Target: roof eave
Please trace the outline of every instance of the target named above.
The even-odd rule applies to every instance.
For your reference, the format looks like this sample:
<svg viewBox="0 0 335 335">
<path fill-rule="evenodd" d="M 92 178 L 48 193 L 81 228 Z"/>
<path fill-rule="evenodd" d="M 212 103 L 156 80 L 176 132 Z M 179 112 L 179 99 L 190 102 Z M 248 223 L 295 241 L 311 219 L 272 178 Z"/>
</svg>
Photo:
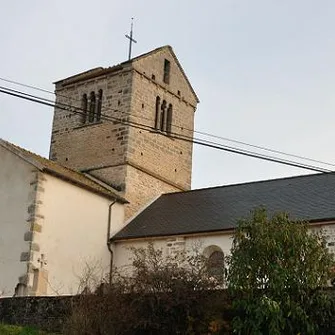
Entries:
<svg viewBox="0 0 335 335">
<path fill-rule="evenodd" d="M 307 220 L 308 224 L 313 225 L 324 225 L 330 223 L 328 224 L 332 224 L 335 223 L 335 217 L 331 217 L 329 218 L 315 219 Z"/>
<path fill-rule="evenodd" d="M 164 233 L 160 234 L 152 234 L 137 236 L 128 236 L 120 237 L 114 236 L 110 238 L 111 243 L 112 242 L 121 242 L 123 241 L 145 239 L 168 237 L 183 236 L 196 236 L 212 234 L 219 233 L 223 233 L 234 232 L 235 228 L 236 227 L 232 227 L 228 228 L 220 229 L 215 229 L 203 231 L 199 232 L 200 231 L 195 231 L 181 232 L 168 234 Z"/>
<path fill-rule="evenodd" d="M 66 78 L 61 80 L 59 80 L 53 83 L 57 86 L 61 85 L 64 86 L 69 85 L 83 81 L 110 74 L 119 71 L 123 70 L 125 68 L 120 64 L 114 66 L 106 68 L 97 68 L 72 76 Z"/>
<path fill-rule="evenodd" d="M 132 240 L 149 239 L 156 238 L 182 236 L 196 236 L 212 234 L 234 232 L 237 227 L 229 227 L 222 229 L 214 229 L 201 231 L 195 231 L 181 232 L 168 234 L 164 233 L 160 234 L 151 234 L 135 236 L 124 236 L 118 237 L 117 235 L 109 239 L 112 242 L 119 242 Z M 305 220 L 308 224 L 314 226 L 330 224 L 335 224 L 335 217 L 331 217 L 329 218 L 321 218 L 317 219 Z M 299 221 L 305 221 L 303 220 L 296 220 Z"/>
</svg>

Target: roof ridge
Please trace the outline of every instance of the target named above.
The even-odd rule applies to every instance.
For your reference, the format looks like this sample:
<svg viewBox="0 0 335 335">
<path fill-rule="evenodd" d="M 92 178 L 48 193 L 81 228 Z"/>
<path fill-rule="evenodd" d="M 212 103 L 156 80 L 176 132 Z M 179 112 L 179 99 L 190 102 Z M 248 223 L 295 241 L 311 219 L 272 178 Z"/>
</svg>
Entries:
<svg viewBox="0 0 335 335">
<path fill-rule="evenodd" d="M 0 137 L 0 142 L 2 142 L 6 145 L 12 146 L 13 147 L 18 150 L 21 150 L 35 156 L 38 156 L 40 158 L 49 160 L 47 158 L 42 156 L 27 149 L 23 148 L 18 145 L 8 141 L 1 138 Z"/>
<path fill-rule="evenodd" d="M 74 170 L 59 163 L 32 152 L 17 145 L 0 138 L 0 145 L 18 155 L 21 155 L 21 159 L 25 160 L 34 166 L 41 171 L 48 172 L 51 174 L 61 177 L 66 180 L 81 186 L 91 189 L 91 191 L 98 192 L 110 196 L 112 196 L 124 202 L 128 202 L 124 199 L 118 195 L 117 190 L 113 191 L 91 179 L 87 177 L 84 173 Z"/>
<path fill-rule="evenodd" d="M 106 67 L 102 66 L 95 67 L 84 71 L 56 81 L 53 83 L 56 84 L 63 82 L 68 83 L 66 82 L 71 82 L 83 79 L 84 78 L 89 75 L 96 76 L 101 75 L 101 72 L 117 69 L 119 67 L 125 64 L 129 64 L 133 61 L 146 56 L 152 53 L 154 53 L 160 51 L 161 49 L 168 48 L 172 49 L 173 48 L 169 45 L 166 45 L 159 47 L 152 50 L 144 53 L 132 58 L 129 60 L 123 61 L 116 64 L 112 65 Z"/>
<path fill-rule="evenodd" d="M 14 147 L 14 149 L 21 151 L 30 155 L 34 158 L 34 156 L 43 161 L 45 160 L 53 165 L 57 165 L 60 166 L 65 169 L 70 171 L 70 172 L 82 175 L 85 175 L 82 173 L 77 171 L 63 165 L 57 162 L 42 156 L 29 150 L 28 150 L 6 140 L 0 139 L 2 141 L 6 144 L 10 146 Z"/>
<path fill-rule="evenodd" d="M 10 151 L 14 154 L 18 156 L 30 164 L 34 165 L 37 169 L 42 169 L 42 164 L 34 159 L 34 155 L 39 157 L 43 159 L 43 157 L 33 153 L 30 151 L 26 149 L 22 148 L 17 145 L 5 140 L 1 138 L 0 139 L 0 146 L 1 146 Z M 26 157 L 27 154 L 32 157 Z"/>
<path fill-rule="evenodd" d="M 274 182 L 282 180 L 286 180 L 302 178 L 319 176 L 322 175 L 335 174 L 335 172 L 322 172 L 320 173 L 315 173 L 300 175 L 294 176 L 284 177 L 269 179 L 262 180 L 250 181 L 238 183 L 229 184 L 225 185 L 221 185 L 189 190 L 185 191 L 174 192 L 166 193 L 162 194 L 162 196 L 168 196 L 173 195 L 177 193 L 178 194 L 194 192 L 198 192 L 205 191 L 212 189 L 235 187 L 252 184 L 267 183 Z"/>
<path fill-rule="evenodd" d="M 166 48 L 172 50 L 172 47 L 169 45 L 164 45 L 160 47 L 158 47 L 156 48 L 141 54 L 132 58 L 121 63 L 119 64 L 123 64 L 130 63 L 133 61 L 135 61 L 140 58 L 146 57 L 148 55 L 153 54 L 162 50 Z"/>
<path fill-rule="evenodd" d="M 140 59 L 156 53 L 164 49 L 168 49 L 178 66 L 180 70 L 191 90 L 198 103 L 200 102 L 199 98 L 196 93 L 187 76 L 182 66 L 171 45 L 167 44 L 136 56 L 128 60 L 121 62 L 117 64 L 106 67 L 101 67 L 103 66 L 93 68 L 76 74 L 66 78 L 55 81 L 54 84 L 59 85 L 67 85 L 90 78 L 94 78 L 100 76 L 105 75 L 114 71 L 122 70 L 124 66 L 129 65 L 127 66 L 132 66 L 132 63 Z"/>
</svg>

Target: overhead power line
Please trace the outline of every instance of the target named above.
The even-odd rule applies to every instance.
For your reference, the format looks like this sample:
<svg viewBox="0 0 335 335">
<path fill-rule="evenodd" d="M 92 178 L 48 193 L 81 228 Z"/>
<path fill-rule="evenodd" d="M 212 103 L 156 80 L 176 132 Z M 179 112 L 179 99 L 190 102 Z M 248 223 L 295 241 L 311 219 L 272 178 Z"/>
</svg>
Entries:
<svg viewBox="0 0 335 335">
<path fill-rule="evenodd" d="M 277 154 L 284 156 L 295 158 L 302 160 L 320 164 L 335 167 L 335 164 L 319 160 L 309 158 L 304 156 L 293 154 L 263 146 L 252 144 L 246 142 L 217 135 L 206 132 L 194 130 L 172 124 L 172 127 L 175 128 L 192 132 L 197 134 L 214 138 L 237 144 Z M 55 95 L 55 92 L 35 86 L 26 84 L 6 78 L 0 77 L 0 80 L 8 83 L 31 89 L 50 94 Z M 145 117 L 137 113 L 132 113 L 131 115 L 136 117 L 142 120 L 146 120 L 152 122 L 155 120 Z M 74 101 L 81 102 L 79 99 L 58 93 L 57 96 L 65 98 Z M 119 110 L 113 109 L 107 109 L 107 111 L 117 111 Z M 53 103 L 53 100 L 47 99 L 45 100 Z M 124 114 L 130 114 L 129 112 L 124 112 Z"/>
<path fill-rule="evenodd" d="M 317 172 L 331 172 L 333 171 L 312 165 L 304 164 L 294 161 L 281 159 L 274 157 L 260 154 L 250 151 L 228 146 L 198 138 L 193 138 L 182 134 L 174 133 L 170 133 L 168 136 L 172 138 L 220 150 L 233 153 L 264 160 L 267 161 L 274 162 L 286 165 L 305 169 Z M 0 86 L 0 93 L 5 94 L 26 100 L 67 111 L 71 113 L 82 115 L 86 115 L 86 111 L 73 105 L 54 103 L 52 100 L 36 96 L 23 92 Z M 107 121 L 111 121 L 146 131 L 153 132 L 162 136 L 167 136 L 154 128 L 143 124 L 131 121 L 127 119 L 118 118 L 103 114 L 101 114 L 101 118 Z"/>
<path fill-rule="evenodd" d="M 54 92 L 45 89 L 30 85 L 19 82 L 13 80 L 0 77 L 0 80 L 5 82 L 9 83 L 23 87 L 33 89 L 42 92 L 52 94 L 54 94 Z"/>
</svg>

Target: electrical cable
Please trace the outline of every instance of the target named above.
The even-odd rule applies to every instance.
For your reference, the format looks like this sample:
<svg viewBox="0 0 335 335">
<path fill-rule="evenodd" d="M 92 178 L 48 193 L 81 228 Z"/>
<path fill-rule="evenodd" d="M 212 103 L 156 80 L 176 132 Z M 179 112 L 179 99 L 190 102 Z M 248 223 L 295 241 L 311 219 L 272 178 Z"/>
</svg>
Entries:
<svg viewBox="0 0 335 335">
<path fill-rule="evenodd" d="M 252 144 L 246 142 L 233 139 L 216 135 L 201 131 L 193 130 L 183 127 L 172 124 L 172 127 L 183 130 L 186 130 L 201 135 L 223 140 L 229 142 L 246 146 L 265 151 L 290 157 L 297 158 L 303 160 L 330 166 L 335 166 L 335 164 L 314 159 L 309 158 L 304 156 L 294 154 L 286 153 L 282 151 L 273 149 L 263 146 Z M 28 88 L 50 94 L 55 95 L 55 92 L 41 88 L 31 85 L 26 84 L 16 81 L 1 77 L 0 76 L 0 80 L 6 82 Z M 154 123 L 154 120 L 143 116 L 136 113 L 132 113 L 131 115 L 140 119 L 146 120 Z M 61 97 L 75 101 L 80 102 L 80 100 L 69 96 L 63 95 L 58 93 L 57 96 Z M 107 109 L 113 111 L 117 111 L 119 110 Z M 54 100 L 45 99 L 49 101 L 53 101 Z M 123 112 L 126 114 L 130 114 L 127 112 Z"/>
<path fill-rule="evenodd" d="M 303 164 L 292 161 L 285 160 L 263 155 L 248 151 L 226 146 L 213 142 L 205 140 L 195 138 L 193 139 L 184 135 L 172 133 L 169 137 L 209 147 L 234 153 L 245 155 L 251 157 L 279 163 L 292 166 L 308 169 L 313 171 L 322 172 L 331 172 L 331 170 L 324 169 L 310 165 Z M 61 109 L 73 113 L 83 115 L 87 115 L 83 112 L 79 112 L 78 110 L 70 110 L 73 109 L 80 109 L 74 106 L 62 104 L 63 105 L 58 105 L 44 101 L 49 99 L 46 99 L 10 89 L 10 92 L 7 92 L 1 88 L 0 92 L 42 104 L 52 107 Z M 108 116 L 102 114 L 101 117 L 106 120 L 113 120 L 114 123 L 119 123 L 131 126 L 140 129 L 160 134 L 162 134 L 160 131 L 158 131 L 152 127 L 141 124 L 120 119 L 114 117 Z M 165 136 L 167 134 L 163 134 Z"/>
<path fill-rule="evenodd" d="M 212 148 L 255 158 L 278 163 L 310 170 L 318 172 L 333 172 L 330 170 L 311 165 L 303 164 L 289 160 L 285 160 L 274 157 L 263 155 L 257 153 L 223 145 L 218 143 L 196 138 L 192 138 L 181 134 L 169 133 L 169 135 L 164 134 L 152 127 L 138 123 L 129 121 L 125 119 L 121 119 L 102 114 L 101 113 L 101 118 L 107 120 L 126 125 L 139 129 L 164 135 L 169 137 Z M 65 104 L 56 104 L 47 99 L 36 96 L 4 87 L 0 86 L 0 92 L 6 94 L 19 98 L 49 106 L 49 107 L 58 108 L 75 114 L 86 115 L 85 111 L 80 112 L 78 107 Z"/>
</svg>

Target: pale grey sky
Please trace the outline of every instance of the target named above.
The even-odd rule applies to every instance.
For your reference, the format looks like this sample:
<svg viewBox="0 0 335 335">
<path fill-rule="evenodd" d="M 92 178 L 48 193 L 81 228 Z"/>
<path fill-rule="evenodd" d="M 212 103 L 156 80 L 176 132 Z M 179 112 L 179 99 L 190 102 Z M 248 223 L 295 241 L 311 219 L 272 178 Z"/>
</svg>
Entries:
<svg viewBox="0 0 335 335">
<path fill-rule="evenodd" d="M 196 129 L 226 137 L 330 162 L 335 162 L 333 146 L 335 142 L 335 93 L 335 1 L 331 0 L 212 0 L 204 1 L 196 0 L 170 1 L 144 0 L 113 1 L 109 0 L 6 1 L 0 0 L 1 7 L 0 18 L 0 76 L 47 89 L 53 90 L 52 82 L 97 66 L 110 66 L 126 60 L 128 44 L 124 35 L 129 32 L 130 18 L 135 17 L 134 36 L 138 41 L 133 50 L 135 56 L 160 46 L 170 44 L 176 53 L 201 101 L 196 114 Z M 195 146 L 193 164 L 193 188 L 212 186 L 308 173 L 307 171 Z M 0 137 L 45 156 L 48 156 L 53 109 L 0 94 Z M 1 86 L 15 86 L 0 82 Z"/>
</svg>

